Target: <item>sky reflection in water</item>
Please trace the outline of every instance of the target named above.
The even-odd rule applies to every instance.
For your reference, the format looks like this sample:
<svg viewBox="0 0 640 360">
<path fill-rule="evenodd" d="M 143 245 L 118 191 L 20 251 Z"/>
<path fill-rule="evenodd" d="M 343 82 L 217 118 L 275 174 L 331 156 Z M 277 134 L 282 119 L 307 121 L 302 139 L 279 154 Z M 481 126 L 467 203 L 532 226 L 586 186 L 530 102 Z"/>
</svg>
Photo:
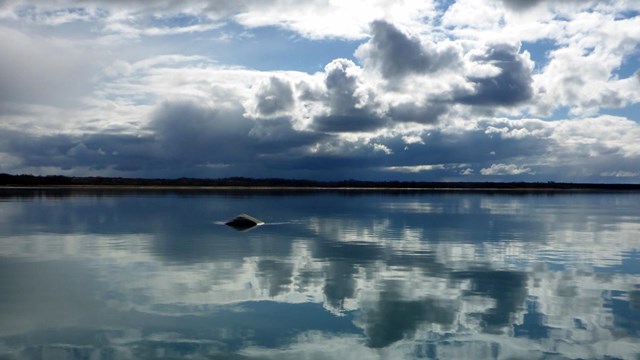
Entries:
<svg viewBox="0 0 640 360">
<path fill-rule="evenodd" d="M 222 193 L 61 193 L 21 191 L 3 193 L 0 198 L 0 355 L 21 358 L 121 358 L 142 357 L 299 358 L 304 357 L 376 359 L 381 358 L 571 358 L 634 357 L 640 351 L 640 194 L 540 194 L 534 195 L 458 193 L 419 194 L 329 193 L 270 194 Z M 245 211 L 267 223 L 248 232 L 238 232 L 219 223 Z"/>
</svg>

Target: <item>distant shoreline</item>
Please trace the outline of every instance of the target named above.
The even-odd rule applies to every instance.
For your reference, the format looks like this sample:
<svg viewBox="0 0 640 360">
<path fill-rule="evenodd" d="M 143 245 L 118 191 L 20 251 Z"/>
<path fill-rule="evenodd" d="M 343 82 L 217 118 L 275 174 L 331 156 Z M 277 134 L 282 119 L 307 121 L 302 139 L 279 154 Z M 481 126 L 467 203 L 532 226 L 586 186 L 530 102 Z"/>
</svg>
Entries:
<svg viewBox="0 0 640 360">
<path fill-rule="evenodd" d="M 274 178 L 270 179 L 234 178 L 210 179 L 189 178 L 171 179 L 151 179 L 104 177 L 78 177 L 19 175 L 0 174 L 0 190 L 85 190 L 188 191 L 227 191 L 231 192 L 248 191 L 252 192 L 279 191 L 305 191 L 392 192 L 464 191 L 477 192 L 581 192 L 640 191 L 640 184 L 559 183 L 553 182 L 437 182 L 371 181 L 350 180 L 336 181 L 321 181 Z"/>
<path fill-rule="evenodd" d="M 542 187 L 443 187 L 326 187 L 287 187 L 275 186 L 271 187 L 255 186 L 141 186 L 119 185 L 48 185 L 24 186 L 0 185 L 0 190 L 36 190 L 49 191 L 82 190 L 90 191 L 94 190 L 117 191 L 142 191 L 146 192 L 163 191 L 194 192 L 279 192 L 287 191 L 296 192 L 383 192 L 500 192 L 507 193 L 511 192 L 546 193 L 585 193 L 590 192 L 595 193 L 618 192 L 640 192 L 640 187 L 636 188 L 568 187 L 564 188 Z"/>
</svg>

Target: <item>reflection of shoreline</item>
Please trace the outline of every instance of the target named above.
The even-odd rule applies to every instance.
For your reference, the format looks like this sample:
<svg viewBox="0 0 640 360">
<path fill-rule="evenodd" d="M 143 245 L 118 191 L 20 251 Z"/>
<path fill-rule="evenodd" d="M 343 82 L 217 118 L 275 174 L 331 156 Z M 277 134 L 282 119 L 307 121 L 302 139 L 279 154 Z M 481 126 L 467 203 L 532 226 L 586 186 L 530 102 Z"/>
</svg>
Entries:
<svg viewBox="0 0 640 360">
<path fill-rule="evenodd" d="M 590 187 L 572 188 L 533 187 L 459 187 L 324 187 L 288 186 L 189 186 L 121 185 L 48 185 L 26 186 L 12 186 L 0 185 L 0 198 L 23 197 L 38 197 L 45 196 L 64 197 L 68 196 L 117 195 L 173 194 L 184 195 L 245 195 L 258 196 L 262 195 L 295 196 L 307 194 L 340 194 L 352 196 L 357 195 L 373 195 L 377 194 L 392 195 L 416 195 L 433 193 L 444 194 L 474 194 L 522 196 L 533 195 L 614 194 L 635 194 L 640 193 L 640 185 L 635 189 L 633 184 L 629 187 L 609 188 Z"/>
<path fill-rule="evenodd" d="M 299 190 L 330 191 L 334 190 L 341 191 L 430 191 L 462 191 L 481 192 L 488 191 L 521 192 L 525 191 L 542 192 L 640 192 L 640 185 L 632 184 L 564 184 L 558 187 L 552 186 L 542 186 L 536 183 L 526 183 L 515 185 L 508 183 L 492 183 L 486 184 L 482 183 L 474 184 L 441 183 L 433 186 L 387 186 L 383 185 L 375 186 L 272 186 L 250 185 L 246 186 L 186 185 L 52 185 L 40 184 L 24 186 L 20 185 L 0 185 L 1 190 L 47 190 L 70 189 L 104 189 L 115 190 L 120 189 L 127 190 L 131 189 L 139 190 L 236 190 L 260 191 L 265 190 L 283 190 L 292 191 Z"/>
</svg>

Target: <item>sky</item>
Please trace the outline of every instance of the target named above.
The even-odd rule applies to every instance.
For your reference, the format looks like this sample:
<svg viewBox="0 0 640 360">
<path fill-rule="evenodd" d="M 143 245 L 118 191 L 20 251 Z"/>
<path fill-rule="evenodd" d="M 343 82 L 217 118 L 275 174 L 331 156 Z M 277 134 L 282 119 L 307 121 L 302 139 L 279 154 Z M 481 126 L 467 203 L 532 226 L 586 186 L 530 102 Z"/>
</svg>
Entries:
<svg viewBox="0 0 640 360">
<path fill-rule="evenodd" d="M 16 174 L 145 177 L 228 177 L 434 181 L 499 181 L 640 183 L 640 0 L 348 0 L 209 0 L 128 0 L 0 0 L 0 172 Z"/>
</svg>

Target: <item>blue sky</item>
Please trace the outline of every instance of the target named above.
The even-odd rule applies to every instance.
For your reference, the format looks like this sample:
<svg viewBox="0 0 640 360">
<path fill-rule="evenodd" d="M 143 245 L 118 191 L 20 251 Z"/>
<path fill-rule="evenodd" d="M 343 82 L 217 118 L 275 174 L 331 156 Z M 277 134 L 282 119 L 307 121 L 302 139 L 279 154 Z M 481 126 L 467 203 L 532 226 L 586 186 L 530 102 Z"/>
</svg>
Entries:
<svg viewBox="0 0 640 360">
<path fill-rule="evenodd" d="M 220 177 L 235 176 L 305 178 L 327 180 L 351 178 L 367 180 L 640 182 L 640 1 L 483 0 L 323 1 L 140 1 L 62 0 L 46 3 L 33 0 L 0 0 L 0 159 L 0 172 L 94 176 L 160 177 Z"/>
</svg>

